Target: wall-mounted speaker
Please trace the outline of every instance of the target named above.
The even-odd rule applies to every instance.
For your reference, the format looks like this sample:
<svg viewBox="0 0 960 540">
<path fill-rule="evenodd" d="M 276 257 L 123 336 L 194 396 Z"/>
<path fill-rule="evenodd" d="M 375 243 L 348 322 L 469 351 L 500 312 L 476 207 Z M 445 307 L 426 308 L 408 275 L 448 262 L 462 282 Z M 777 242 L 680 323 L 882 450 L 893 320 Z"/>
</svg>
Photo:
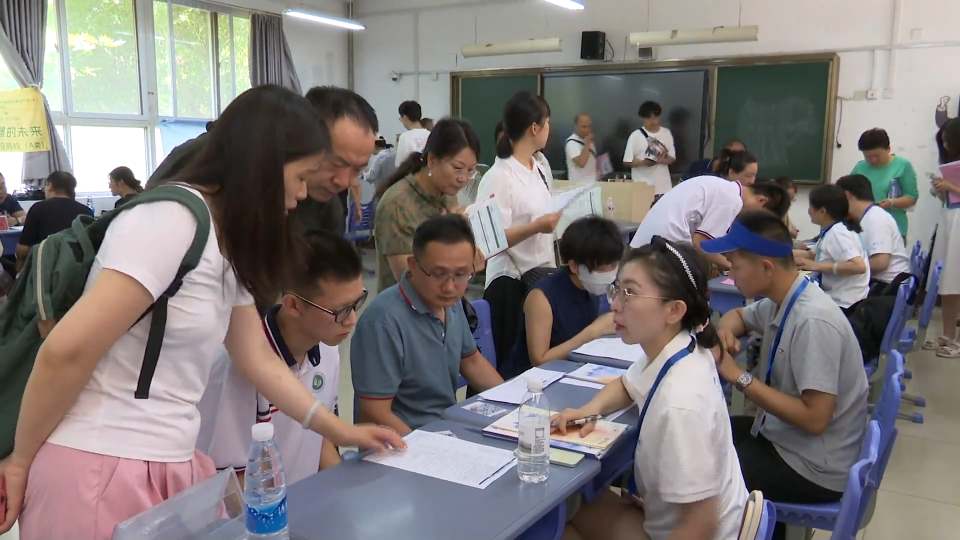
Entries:
<svg viewBox="0 0 960 540">
<path fill-rule="evenodd" d="M 600 31 L 584 31 L 582 34 L 580 58 L 583 60 L 605 60 L 606 52 L 606 42 L 605 33 Z"/>
</svg>

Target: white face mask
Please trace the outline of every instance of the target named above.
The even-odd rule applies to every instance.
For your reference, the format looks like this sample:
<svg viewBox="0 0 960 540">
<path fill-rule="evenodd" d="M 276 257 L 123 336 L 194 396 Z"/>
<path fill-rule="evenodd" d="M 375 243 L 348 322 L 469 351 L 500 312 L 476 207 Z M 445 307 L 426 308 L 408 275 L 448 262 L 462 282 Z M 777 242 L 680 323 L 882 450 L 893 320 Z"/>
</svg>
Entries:
<svg viewBox="0 0 960 540">
<path fill-rule="evenodd" d="M 614 282 L 617 275 L 618 269 L 614 269 L 606 272 L 591 272 L 585 265 L 578 265 L 578 276 L 586 291 L 591 294 L 598 296 L 605 295 L 610 284 Z"/>
</svg>

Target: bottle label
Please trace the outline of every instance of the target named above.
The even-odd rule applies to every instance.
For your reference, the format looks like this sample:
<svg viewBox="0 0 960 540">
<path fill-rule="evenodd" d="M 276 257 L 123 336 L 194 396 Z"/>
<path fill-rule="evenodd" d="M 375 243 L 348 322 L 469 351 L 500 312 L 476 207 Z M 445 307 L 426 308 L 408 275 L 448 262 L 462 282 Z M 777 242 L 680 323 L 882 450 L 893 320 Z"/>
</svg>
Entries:
<svg viewBox="0 0 960 540">
<path fill-rule="evenodd" d="M 256 534 L 269 534 L 279 532 L 286 528 L 288 523 L 286 495 L 281 500 L 271 504 L 259 506 L 246 505 L 246 527 L 248 532 Z"/>
</svg>

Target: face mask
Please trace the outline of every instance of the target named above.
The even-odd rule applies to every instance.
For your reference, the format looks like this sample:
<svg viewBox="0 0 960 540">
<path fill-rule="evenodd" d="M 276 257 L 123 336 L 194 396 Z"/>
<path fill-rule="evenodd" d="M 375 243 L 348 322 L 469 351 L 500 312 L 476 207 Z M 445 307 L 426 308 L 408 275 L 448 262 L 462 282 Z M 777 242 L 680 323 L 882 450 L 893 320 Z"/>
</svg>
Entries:
<svg viewBox="0 0 960 540">
<path fill-rule="evenodd" d="M 578 265 L 578 275 L 586 291 L 593 295 L 600 296 L 606 294 L 609 285 L 615 281 L 618 270 L 616 269 L 605 272 L 590 272 L 585 265 Z"/>
</svg>

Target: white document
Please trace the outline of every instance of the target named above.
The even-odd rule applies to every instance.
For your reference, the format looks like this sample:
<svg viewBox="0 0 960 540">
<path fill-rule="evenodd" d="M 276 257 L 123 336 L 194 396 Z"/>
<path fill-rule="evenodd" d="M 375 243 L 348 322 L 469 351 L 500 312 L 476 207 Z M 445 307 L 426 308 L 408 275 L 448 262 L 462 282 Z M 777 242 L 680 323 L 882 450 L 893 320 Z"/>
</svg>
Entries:
<svg viewBox="0 0 960 540">
<path fill-rule="evenodd" d="M 565 377 L 558 381 L 562 384 L 564 384 L 589 388 L 600 390 L 605 386 L 599 383 L 566 377 Z"/>
<path fill-rule="evenodd" d="M 364 460 L 446 481 L 480 489 L 484 489 L 512 468 L 517 461 L 512 451 L 474 443 L 462 440 L 442 434 L 416 430 L 410 433 L 404 439 L 408 446 L 405 450 L 367 456 Z"/>
<path fill-rule="evenodd" d="M 564 373 L 552 371 L 536 367 L 534 367 L 517 377 L 500 385 L 490 389 L 480 394 L 480 397 L 485 400 L 518 405 L 521 403 L 523 397 L 527 390 L 527 379 L 532 377 L 540 379 L 543 383 L 544 388 L 563 377 Z"/>
<path fill-rule="evenodd" d="M 618 337 L 610 337 L 600 338 L 583 345 L 574 351 L 574 352 L 588 356 L 616 359 L 631 362 L 646 362 L 646 356 L 642 349 L 639 345 L 627 345 Z"/>
<path fill-rule="evenodd" d="M 465 208 L 474 234 L 477 246 L 487 259 L 506 250 L 508 246 L 506 235 L 499 206 L 495 197 L 491 197 L 485 200 L 477 202 Z"/>
<path fill-rule="evenodd" d="M 599 185 L 596 181 L 573 189 L 553 194 L 550 204 L 541 215 L 552 213 L 562 212 L 576 200 L 583 195 Z"/>
<path fill-rule="evenodd" d="M 563 210 L 557 227 L 555 230 L 556 237 L 560 238 L 570 224 L 580 218 L 591 215 L 603 216 L 603 208 L 601 204 L 601 188 L 598 186 L 594 187 L 586 186 L 586 191 L 581 193 Z"/>
</svg>

